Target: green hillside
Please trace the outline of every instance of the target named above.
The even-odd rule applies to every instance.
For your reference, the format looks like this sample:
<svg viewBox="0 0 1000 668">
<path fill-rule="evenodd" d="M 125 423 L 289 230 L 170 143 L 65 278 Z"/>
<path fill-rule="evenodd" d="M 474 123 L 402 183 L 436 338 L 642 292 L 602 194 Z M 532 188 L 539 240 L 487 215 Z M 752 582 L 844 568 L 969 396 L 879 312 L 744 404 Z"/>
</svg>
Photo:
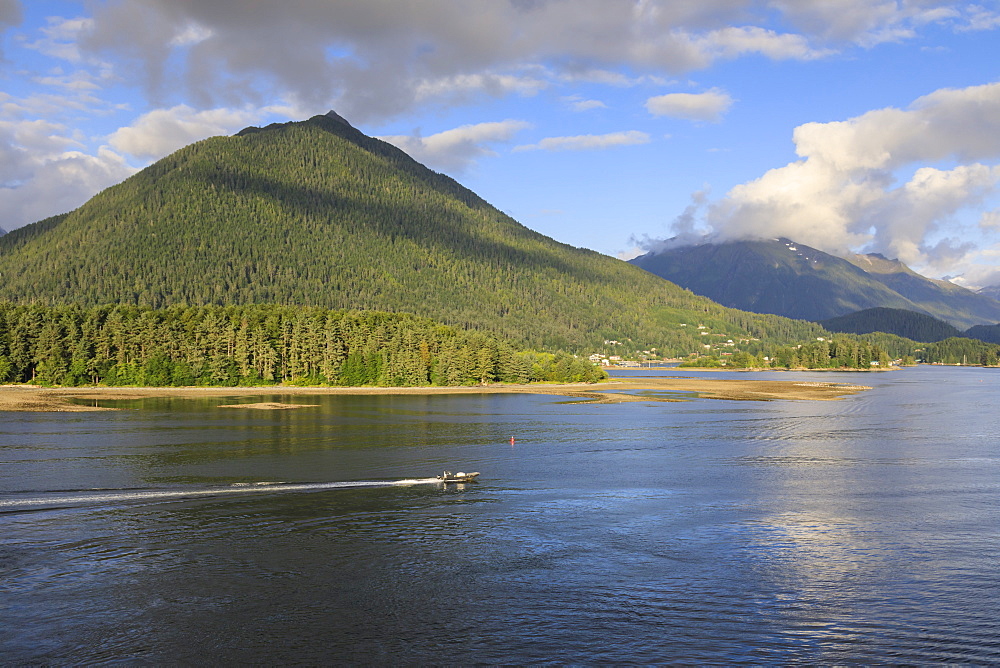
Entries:
<svg viewBox="0 0 1000 668">
<path fill-rule="evenodd" d="M 729 310 L 617 259 L 561 244 L 522 226 L 450 178 L 423 167 L 394 146 L 366 136 L 337 117 L 327 115 L 305 121 L 244 130 L 236 136 L 211 138 L 184 148 L 96 196 L 75 211 L 0 236 L 0 299 L 16 303 L 142 306 L 272 304 L 413 313 L 462 328 L 489 330 L 521 347 L 582 351 L 615 339 L 637 349 L 655 347 L 666 354 L 686 354 L 701 348 L 702 340 L 692 324 L 703 324 L 721 335 L 794 341 L 815 336 L 817 325 Z"/>
</svg>

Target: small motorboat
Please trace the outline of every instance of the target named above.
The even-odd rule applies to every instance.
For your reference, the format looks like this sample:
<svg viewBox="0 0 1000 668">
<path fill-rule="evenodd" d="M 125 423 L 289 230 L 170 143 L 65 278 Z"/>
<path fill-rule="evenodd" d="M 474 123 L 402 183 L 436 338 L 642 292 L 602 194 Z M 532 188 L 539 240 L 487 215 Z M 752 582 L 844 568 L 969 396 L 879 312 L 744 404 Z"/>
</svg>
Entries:
<svg viewBox="0 0 1000 668">
<path fill-rule="evenodd" d="M 442 475 L 437 476 L 438 480 L 443 483 L 464 483 L 475 482 L 477 477 L 480 475 L 479 472 L 473 472 L 469 473 L 461 472 L 453 473 L 449 471 L 444 471 Z"/>
</svg>

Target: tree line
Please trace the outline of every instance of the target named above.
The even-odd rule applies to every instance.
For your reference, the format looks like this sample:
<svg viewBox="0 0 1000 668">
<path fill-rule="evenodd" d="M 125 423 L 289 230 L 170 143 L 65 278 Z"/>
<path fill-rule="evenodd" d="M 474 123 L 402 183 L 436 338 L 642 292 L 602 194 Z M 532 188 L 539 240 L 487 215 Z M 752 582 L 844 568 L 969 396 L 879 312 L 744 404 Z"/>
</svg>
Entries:
<svg viewBox="0 0 1000 668">
<path fill-rule="evenodd" d="M 962 337 L 952 337 L 932 343 L 922 343 L 891 334 L 877 332 L 869 334 L 834 338 L 795 346 L 760 346 L 757 351 L 741 350 L 725 356 L 705 356 L 685 362 L 682 366 L 750 368 L 809 368 L 813 369 L 844 368 L 865 369 L 875 367 L 884 368 L 894 362 L 905 366 L 920 362 L 938 364 L 961 364 L 991 366 L 1000 366 L 1000 345 Z"/>
<path fill-rule="evenodd" d="M 737 351 L 723 361 L 720 357 L 708 356 L 686 362 L 681 365 L 695 367 L 770 368 L 843 369 L 870 369 L 874 367 L 887 368 L 893 361 L 886 350 L 870 342 L 855 338 L 835 338 L 831 340 L 818 340 L 805 344 L 794 346 L 784 346 L 770 349 L 768 354 L 756 354 L 746 351 Z"/>
<path fill-rule="evenodd" d="M 363 311 L 343 311 L 301 306 L 176 306 L 163 309 L 126 305 L 85 307 L 0 303 L 0 382 L 26 382 L 70 386 L 96 384 L 116 386 L 226 386 L 296 384 L 300 385 L 377 386 L 475 385 L 492 383 L 563 382 L 593 382 L 607 377 L 603 370 L 569 354 L 517 350 L 508 342 L 483 332 L 462 330 L 409 314 Z"/>
</svg>

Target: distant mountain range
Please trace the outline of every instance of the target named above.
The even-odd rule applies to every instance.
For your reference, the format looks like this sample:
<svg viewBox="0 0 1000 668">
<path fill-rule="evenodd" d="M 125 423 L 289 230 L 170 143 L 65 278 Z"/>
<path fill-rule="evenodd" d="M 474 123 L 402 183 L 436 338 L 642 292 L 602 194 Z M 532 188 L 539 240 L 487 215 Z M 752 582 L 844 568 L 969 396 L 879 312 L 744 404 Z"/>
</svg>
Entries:
<svg viewBox="0 0 1000 668">
<path fill-rule="evenodd" d="M 215 137 L 187 146 L 96 196 L 75 211 L 20 228 L 0 238 L 0 301 L 46 304 L 135 304 L 144 306 L 274 304 L 413 313 L 459 327 L 492 331 L 519 345 L 540 349 L 583 350 L 625 344 L 632 349 L 656 348 L 663 355 L 703 351 L 706 331 L 725 338 L 759 338 L 778 345 L 812 339 L 822 330 L 814 324 L 727 309 L 618 259 L 562 244 L 522 226 L 449 177 L 427 169 L 394 146 L 365 135 L 334 113 L 303 121 L 248 128 L 231 137 Z"/>
<path fill-rule="evenodd" d="M 635 258 L 631 262 L 639 267 L 726 306 L 758 313 L 770 313 L 798 319 L 821 321 L 876 307 L 907 310 L 932 316 L 963 330 L 975 325 L 1000 324 L 1000 302 L 985 295 L 976 293 L 946 281 L 930 279 L 919 275 L 902 263 L 877 254 L 855 255 L 846 259 L 783 238 L 760 241 L 735 241 L 670 248 Z"/>
</svg>

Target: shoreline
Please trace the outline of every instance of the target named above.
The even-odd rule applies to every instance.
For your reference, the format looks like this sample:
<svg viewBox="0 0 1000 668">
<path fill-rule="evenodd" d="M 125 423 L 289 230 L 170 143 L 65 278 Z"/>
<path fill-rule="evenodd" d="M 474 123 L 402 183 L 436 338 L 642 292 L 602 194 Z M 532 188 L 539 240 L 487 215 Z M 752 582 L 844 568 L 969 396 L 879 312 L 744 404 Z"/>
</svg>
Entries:
<svg viewBox="0 0 1000 668">
<path fill-rule="evenodd" d="M 430 395 L 455 394 L 504 394 L 523 393 L 562 396 L 585 403 L 672 402 L 688 400 L 684 398 L 638 394 L 645 392 L 692 392 L 691 399 L 699 398 L 754 401 L 791 400 L 837 400 L 871 388 L 866 386 L 841 383 L 802 382 L 791 380 L 743 380 L 684 377 L 618 379 L 592 384 L 546 384 L 443 387 L 293 387 L 289 386 L 243 387 L 43 387 L 28 385 L 0 385 L 0 412 L 85 412 L 119 410 L 96 405 L 101 400 L 135 400 L 160 397 L 193 398 L 216 397 L 227 399 L 225 407 L 271 410 L 312 407 L 311 405 L 294 402 L 263 402 L 233 405 L 233 397 L 285 396 L 298 398 L 323 395 Z M 89 406 L 75 402 L 94 402 Z"/>
</svg>

